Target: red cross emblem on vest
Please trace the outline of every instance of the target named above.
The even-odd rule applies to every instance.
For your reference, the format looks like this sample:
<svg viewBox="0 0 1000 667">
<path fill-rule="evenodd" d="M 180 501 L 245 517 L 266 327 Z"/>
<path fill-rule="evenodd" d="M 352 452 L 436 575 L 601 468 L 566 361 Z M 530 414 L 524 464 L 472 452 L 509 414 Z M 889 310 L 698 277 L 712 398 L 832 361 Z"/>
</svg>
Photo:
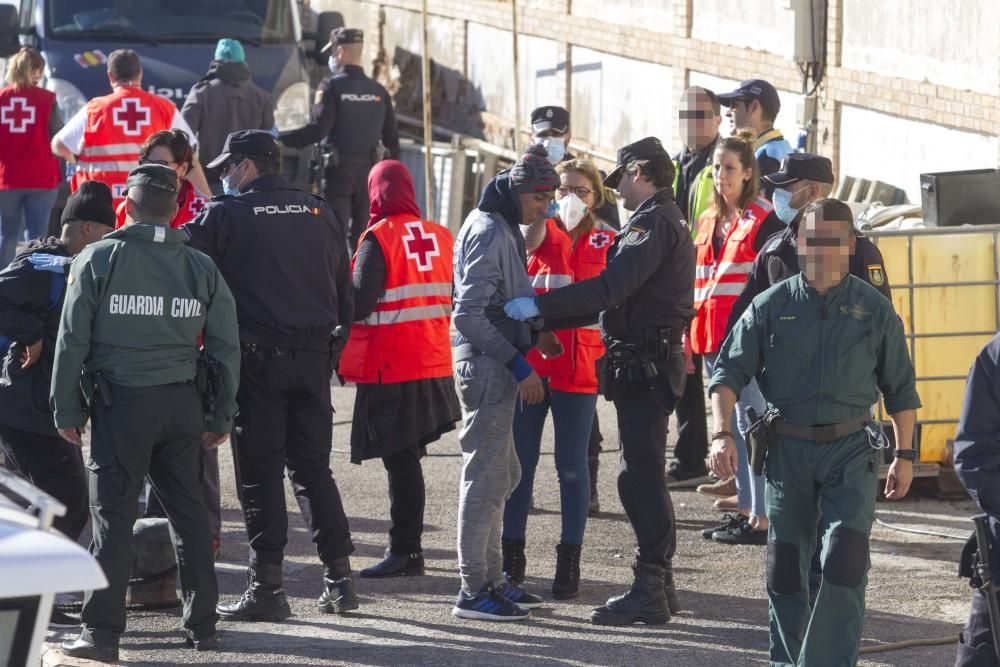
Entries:
<svg viewBox="0 0 1000 667">
<path fill-rule="evenodd" d="M 113 109 L 112 116 L 113 124 L 121 128 L 124 134 L 130 136 L 140 136 L 142 133 L 142 128 L 151 124 L 149 108 L 141 105 L 140 101 L 135 98 L 127 98 L 122 100 L 121 104 Z"/>
<path fill-rule="evenodd" d="M 598 232 L 591 234 L 589 241 L 591 246 L 597 249 L 603 248 L 609 244 L 611 240 L 610 235 L 604 232 Z"/>
<path fill-rule="evenodd" d="M 0 122 L 8 126 L 10 133 L 26 133 L 29 126 L 35 123 L 36 117 L 36 111 L 35 107 L 28 105 L 26 97 L 12 97 L 8 105 L 0 108 Z"/>
<path fill-rule="evenodd" d="M 193 214 L 199 213 L 206 203 L 206 198 L 199 196 L 193 196 L 189 204 L 189 211 Z"/>
<path fill-rule="evenodd" d="M 408 233 L 403 236 L 404 246 L 407 258 L 415 260 L 419 271 L 423 272 L 432 270 L 431 258 L 441 256 L 436 235 L 426 233 L 420 221 L 413 221 L 404 224 Z"/>
</svg>

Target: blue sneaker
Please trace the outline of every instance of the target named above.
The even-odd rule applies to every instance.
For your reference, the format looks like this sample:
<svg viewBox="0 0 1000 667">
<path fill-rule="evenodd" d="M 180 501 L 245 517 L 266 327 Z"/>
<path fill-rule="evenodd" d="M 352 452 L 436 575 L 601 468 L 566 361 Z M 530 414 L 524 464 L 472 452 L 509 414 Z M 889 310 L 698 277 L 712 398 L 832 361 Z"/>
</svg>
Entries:
<svg viewBox="0 0 1000 667">
<path fill-rule="evenodd" d="M 544 604 L 544 600 L 539 596 L 532 594 L 521 587 L 506 581 L 497 588 L 498 592 L 519 606 L 528 609 L 532 609 L 540 607 Z"/>
<path fill-rule="evenodd" d="M 468 595 L 464 592 L 460 592 L 452 612 L 455 617 L 468 619 L 500 621 L 513 621 L 527 619 L 530 615 L 530 611 L 516 604 L 502 594 L 491 585 L 487 585 L 475 595 Z"/>
</svg>

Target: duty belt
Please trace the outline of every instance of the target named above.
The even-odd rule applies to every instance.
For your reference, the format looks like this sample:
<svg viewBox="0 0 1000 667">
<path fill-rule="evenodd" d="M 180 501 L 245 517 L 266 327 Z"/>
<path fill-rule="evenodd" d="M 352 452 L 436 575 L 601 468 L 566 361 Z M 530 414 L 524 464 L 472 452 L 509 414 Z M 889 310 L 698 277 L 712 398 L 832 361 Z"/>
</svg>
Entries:
<svg viewBox="0 0 1000 667">
<path fill-rule="evenodd" d="M 772 425 L 774 432 L 778 434 L 816 442 L 820 444 L 829 444 L 839 439 L 862 430 L 870 419 L 867 415 L 847 422 L 816 426 L 801 426 L 789 423 L 783 419 L 775 419 Z"/>
</svg>

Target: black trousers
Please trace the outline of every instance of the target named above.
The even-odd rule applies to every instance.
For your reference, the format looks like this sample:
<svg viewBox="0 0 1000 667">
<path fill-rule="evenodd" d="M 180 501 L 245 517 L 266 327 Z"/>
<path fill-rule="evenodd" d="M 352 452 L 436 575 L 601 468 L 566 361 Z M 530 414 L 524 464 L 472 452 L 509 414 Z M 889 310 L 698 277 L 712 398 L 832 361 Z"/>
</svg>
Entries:
<svg viewBox="0 0 1000 667">
<path fill-rule="evenodd" d="M 335 210 L 341 220 L 349 229 L 349 249 L 353 254 L 361 235 L 367 227 L 370 216 L 370 203 L 368 193 L 368 174 L 372 167 L 370 162 L 355 162 L 347 161 L 329 170 L 326 175 L 326 189 L 324 195 L 327 201 Z"/>
<path fill-rule="evenodd" d="M 13 470 L 21 474 L 37 487 L 66 505 L 66 514 L 53 520 L 54 527 L 73 541 L 77 541 L 85 528 L 90 515 L 87 491 L 87 481 L 81 448 L 59 437 L 19 430 L 0 424 L 0 445 Z"/>
<path fill-rule="evenodd" d="M 387 472 L 389 485 L 391 527 L 389 532 L 390 540 L 390 551 L 395 554 L 406 555 L 422 551 L 421 540 L 423 528 L 425 501 L 425 487 L 419 453 L 416 448 L 409 448 L 382 458 L 383 464 Z"/>
<path fill-rule="evenodd" d="M 241 365 L 241 381 L 237 396 L 239 411 L 233 436 L 252 564 L 281 564 L 287 540 L 288 525 L 283 476 L 287 467 L 294 494 L 322 562 L 327 565 L 353 552 L 348 521 L 330 467 L 332 431 L 332 412 L 330 396 L 331 357 L 325 352 L 286 349 L 279 357 L 268 353 L 244 353 Z"/>
<path fill-rule="evenodd" d="M 204 422 L 200 397 L 193 382 L 151 387 L 111 386 L 113 406 L 105 407 L 96 398 L 91 410 L 92 432 L 90 459 L 87 464 L 93 531 L 91 550 L 110 583 L 107 588 L 86 593 L 82 612 L 83 638 L 102 646 L 116 646 L 125 627 L 125 598 L 133 560 L 132 542 L 133 526 L 138 514 L 138 500 L 147 474 L 166 512 L 174 542 L 182 590 L 184 627 L 190 636 L 197 638 L 213 635 L 218 617 L 215 612 L 218 595 L 208 518 L 201 488 L 201 438 Z"/>
<path fill-rule="evenodd" d="M 684 378 L 684 361 L 682 353 L 659 365 L 660 375 L 654 379 L 654 388 L 644 387 L 633 388 L 624 383 L 616 385 L 614 400 L 618 418 L 619 434 L 622 450 L 618 484 L 620 499 L 636 535 L 637 544 L 636 557 L 639 561 L 662 565 L 672 558 L 676 548 L 676 525 L 671 497 L 665 483 L 665 463 L 668 419 L 683 389 Z"/>
<path fill-rule="evenodd" d="M 677 403 L 675 410 L 677 425 L 677 442 L 675 446 L 674 458 L 689 467 L 695 468 L 704 467 L 708 451 L 708 439 L 706 413 L 706 403 L 702 373 L 703 359 L 702 355 L 693 355 L 694 373 L 686 376 L 683 392 Z"/>
<path fill-rule="evenodd" d="M 994 650 L 994 640 L 991 629 L 988 611 L 987 600 L 984 593 L 976 589 L 973 594 L 970 614 L 967 623 L 960 636 L 957 652 L 955 667 L 998 667 L 999 663 Z"/>
</svg>

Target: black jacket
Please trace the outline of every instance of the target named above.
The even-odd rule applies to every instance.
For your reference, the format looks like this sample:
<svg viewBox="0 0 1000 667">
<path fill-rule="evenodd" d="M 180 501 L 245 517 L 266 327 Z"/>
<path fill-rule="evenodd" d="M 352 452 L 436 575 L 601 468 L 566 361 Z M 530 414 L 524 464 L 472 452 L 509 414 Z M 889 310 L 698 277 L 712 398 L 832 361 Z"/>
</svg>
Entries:
<svg viewBox="0 0 1000 667">
<path fill-rule="evenodd" d="M 772 286 L 800 272 L 796 243 L 797 227 L 790 226 L 783 231 L 774 234 L 768 238 L 755 260 L 747 281 L 731 312 L 726 329 L 727 335 L 755 297 Z M 862 235 L 856 234 L 855 254 L 851 256 L 850 273 L 870 284 L 891 301 L 891 293 L 882 255 L 875 244 Z"/>
<path fill-rule="evenodd" d="M 362 162 L 371 159 L 380 139 L 392 159 L 398 159 L 400 154 L 399 133 L 391 99 L 384 87 L 365 75 L 361 67 L 350 65 L 338 70 L 336 74 L 320 83 L 316 92 L 316 103 L 313 108 L 311 123 L 299 129 L 281 133 L 278 139 L 285 145 L 300 148 L 326 140 L 336 149 L 342 162 Z"/>
<path fill-rule="evenodd" d="M 610 251 L 607 268 L 598 276 L 537 296 L 537 304 L 549 327 L 557 328 L 595 320 L 599 311 L 603 337 L 607 341 L 642 342 L 653 329 L 670 328 L 676 335 L 677 343 L 693 315 L 693 289 L 695 273 L 695 253 L 689 230 L 668 188 L 658 192 L 641 204 L 625 227 L 617 236 Z"/>
<path fill-rule="evenodd" d="M 249 69 L 244 63 L 231 61 L 212 61 L 209 70 L 191 89 L 181 110 L 181 114 L 197 137 L 201 161 L 206 164 L 219 155 L 228 134 L 237 130 L 250 129 L 270 130 L 275 127 L 274 105 L 270 94 L 253 83 Z M 217 169 L 208 174 L 210 182 L 219 178 Z"/>
<path fill-rule="evenodd" d="M 33 254 L 40 253 L 70 257 L 65 248 L 54 236 L 43 240 L 32 241 L 0 274 L 0 336 L 4 337 L 2 368 L 0 379 L 0 424 L 20 430 L 49 435 L 57 435 L 52 411 L 49 406 L 49 395 L 55 347 L 65 292 L 66 275 L 37 269 L 27 259 Z M 29 369 L 21 369 L 21 356 L 26 346 L 33 344 L 39 340 L 43 342 L 41 358 Z"/>
<path fill-rule="evenodd" d="M 334 327 L 343 324 L 346 331 L 353 319 L 353 292 L 345 226 L 322 198 L 293 188 L 281 175 L 263 175 L 250 183 L 246 191 L 236 196 L 217 195 L 186 227 L 191 236 L 190 245 L 207 254 L 217 263 L 236 301 L 241 341 L 271 347 L 326 350 Z"/>
</svg>

